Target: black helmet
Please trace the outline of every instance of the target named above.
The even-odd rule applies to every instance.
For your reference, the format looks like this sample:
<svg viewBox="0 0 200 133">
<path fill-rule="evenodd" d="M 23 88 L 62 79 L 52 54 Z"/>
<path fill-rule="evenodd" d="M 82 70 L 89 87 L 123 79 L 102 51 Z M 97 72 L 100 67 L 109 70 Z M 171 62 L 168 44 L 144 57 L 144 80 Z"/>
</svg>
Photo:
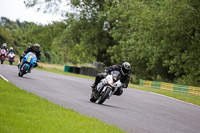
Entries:
<svg viewBox="0 0 200 133">
<path fill-rule="evenodd" d="M 33 45 L 33 49 L 36 51 L 38 51 L 40 49 L 40 45 L 36 43 L 36 44 Z"/>
<path fill-rule="evenodd" d="M 131 67 L 130 63 L 126 62 L 125 61 L 122 65 L 121 69 L 121 73 L 124 75 L 128 73 L 130 71 Z"/>
</svg>

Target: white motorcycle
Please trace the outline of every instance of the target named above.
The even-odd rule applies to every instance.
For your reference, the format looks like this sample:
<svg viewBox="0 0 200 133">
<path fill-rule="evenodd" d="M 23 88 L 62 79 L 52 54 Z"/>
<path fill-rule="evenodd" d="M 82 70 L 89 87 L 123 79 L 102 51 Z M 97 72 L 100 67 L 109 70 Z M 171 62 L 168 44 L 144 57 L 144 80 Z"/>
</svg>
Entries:
<svg viewBox="0 0 200 133">
<path fill-rule="evenodd" d="M 106 78 L 102 79 L 98 84 L 97 86 L 92 93 L 90 99 L 90 101 L 95 103 L 98 99 L 98 104 L 102 104 L 105 100 L 110 98 L 118 89 L 119 88 L 123 85 L 122 84 L 119 79 L 120 79 L 121 74 L 119 73 L 121 72 L 116 71 L 112 71 L 111 74 L 107 75 Z"/>
<path fill-rule="evenodd" d="M 15 63 L 14 57 L 15 59 L 16 54 L 15 56 L 14 52 L 11 52 L 7 55 L 8 59 L 8 60 L 11 66 L 13 63 L 14 61 Z"/>
</svg>

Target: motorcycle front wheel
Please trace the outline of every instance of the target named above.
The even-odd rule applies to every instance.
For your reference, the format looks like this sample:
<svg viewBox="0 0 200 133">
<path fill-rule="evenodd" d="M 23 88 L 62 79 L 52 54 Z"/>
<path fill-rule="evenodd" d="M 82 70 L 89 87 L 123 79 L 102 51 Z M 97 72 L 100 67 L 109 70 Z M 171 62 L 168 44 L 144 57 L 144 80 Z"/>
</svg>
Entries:
<svg viewBox="0 0 200 133">
<path fill-rule="evenodd" d="M 24 66 L 22 71 L 20 72 L 19 72 L 18 76 L 23 77 L 23 76 L 26 72 L 28 69 L 28 67 L 26 66 Z"/>
<path fill-rule="evenodd" d="M 5 59 L 1 59 L 1 64 L 3 64 L 4 60 Z"/>
<path fill-rule="evenodd" d="M 11 60 L 9 62 L 11 66 L 13 63 L 13 61 Z"/>
<path fill-rule="evenodd" d="M 108 86 L 107 88 L 103 95 L 99 98 L 98 103 L 98 104 L 102 104 L 109 96 L 111 90 Z"/>
</svg>

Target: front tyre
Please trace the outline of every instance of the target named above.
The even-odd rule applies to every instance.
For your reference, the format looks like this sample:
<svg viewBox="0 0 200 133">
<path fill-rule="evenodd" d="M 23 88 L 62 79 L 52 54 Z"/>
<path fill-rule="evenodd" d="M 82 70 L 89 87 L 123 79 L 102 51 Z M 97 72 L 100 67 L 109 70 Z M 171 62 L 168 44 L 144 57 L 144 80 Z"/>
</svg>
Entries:
<svg viewBox="0 0 200 133">
<path fill-rule="evenodd" d="M 3 64 L 4 60 L 4 59 L 1 58 L 1 64 Z"/>
<path fill-rule="evenodd" d="M 28 69 L 29 68 L 25 65 L 23 68 L 23 70 L 19 72 L 18 76 L 23 77 L 23 76 L 26 72 Z"/>
<path fill-rule="evenodd" d="M 9 60 L 10 65 L 14 64 L 13 63 L 13 60 Z"/>
<path fill-rule="evenodd" d="M 99 98 L 98 103 L 99 104 L 101 104 L 108 98 L 111 91 L 111 90 L 108 86 L 107 88 L 103 95 Z"/>
<path fill-rule="evenodd" d="M 18 74 L 19 77 L 22 77 L 22 73 L 20 71 Z"/>
</svg>

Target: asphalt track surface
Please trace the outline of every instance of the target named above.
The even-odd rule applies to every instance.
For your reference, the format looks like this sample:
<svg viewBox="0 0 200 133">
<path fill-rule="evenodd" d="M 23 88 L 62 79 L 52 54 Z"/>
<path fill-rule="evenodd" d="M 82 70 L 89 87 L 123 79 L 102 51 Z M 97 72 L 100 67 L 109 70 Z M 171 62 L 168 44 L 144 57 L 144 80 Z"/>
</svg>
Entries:
<svg viewBox="0 0 200 133">
<path fill-rule="evenodd" d="M 90 86 L 93 82 L 93 80 L 63 75 L 42 71 L 37 70 L 33 70 L 31 73 L 26 75 L 22 78 L 17 76 L 18 70 L 16 66 L 4 65 L 0 65 L 0 74 L 2 75 L 12 83 L 21 88 L 27 91 L 35 94 L 43 98 L 47 99 L 53 103 L 58 104 L 69 109 L 72 109 L 81 114 L 98 118 L 100 120 L 111 125 L 117 126 L 123 130 L 127 132 L 134 133 L 200 133 L 200 107 L 187 103 L 167 97 L 144 91 L 130 88 L 125 89 L 123 95 L 119 97 L 117 96 L 113 96 L 102 105 L 97 104 L 89 102 L 89 98 L 91 91 Z"/>
</svg>

